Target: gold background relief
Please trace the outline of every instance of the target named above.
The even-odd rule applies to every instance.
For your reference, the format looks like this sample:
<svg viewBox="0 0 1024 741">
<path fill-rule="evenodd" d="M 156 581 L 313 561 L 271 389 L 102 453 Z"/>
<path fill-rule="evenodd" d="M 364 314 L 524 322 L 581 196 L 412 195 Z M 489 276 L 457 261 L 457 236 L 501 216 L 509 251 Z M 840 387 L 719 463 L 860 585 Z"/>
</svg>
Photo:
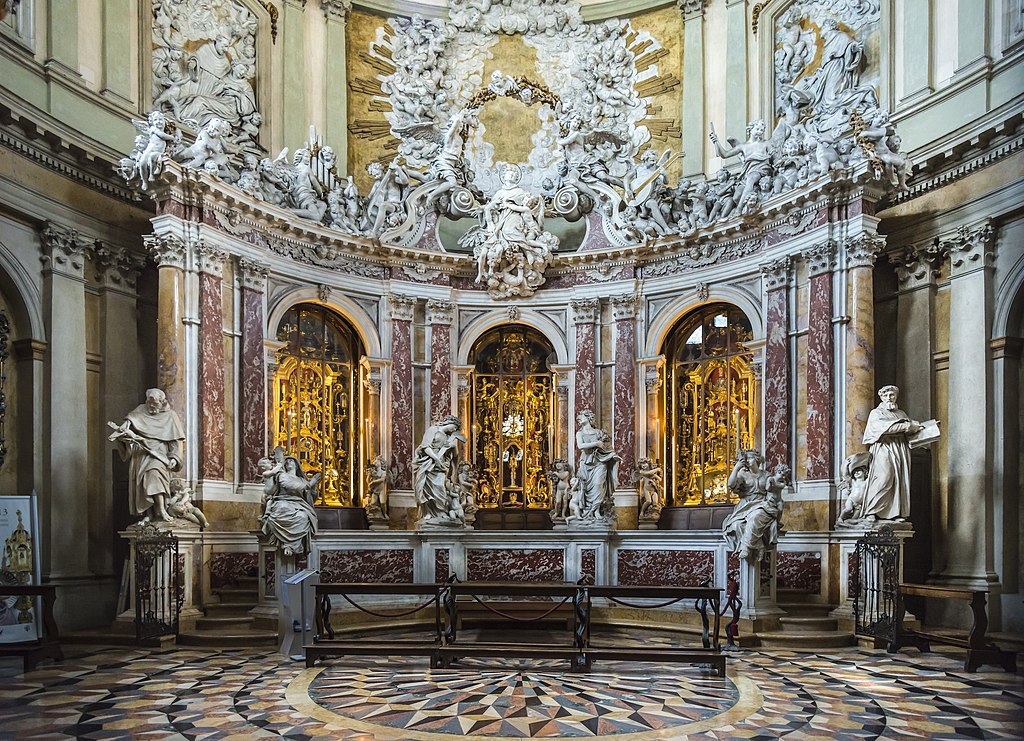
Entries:
<svg viewBox="0 0 1024 741">
<path fill-rule="evenodd" d="M 373 161 L 389 162 L 396 154 L 398 141 L 392 136 L 384 113 L 391 109 L 380 90 L 380 78 L 392 72 L 392 64 L 369 54 L 370 47 L 377 43 L 379 29 L 386 36 L 392 32 L 384 17 L 354 8 L 347 23 L 348 135 L 349 170 L 364 195 L 372 184 L 365 167 Z M 631 19 L 632 29 L 627 32 L 627 45 L 635 54 L 638 74 L 647 76 L 636 84 L 639 95 L 649 99 L 644 123 L 650 131 L 651 139 L 645 148 L 681 150 L 680 109 L 682 66 L 682 30 L 677 9 L 673 6 L 644 13 Z M 480 114 L 485 140 L 494 147 L 494 162 L 526 162 L 534 146 L 532 136 L 541 128 L 540 105 L 528 106 L 515 99 L 500 97 L 484 106 Z M 494 70 L 513 76 L 523 76 L 542 85 L 546 84 L 537 68 L 537 53 L 520 35 L 510 36 L 501 34 L 491 48 L 483 66 L 482 77 L 485 84 Z M 670 180 L 675 183 L 682 165 L 677 162 L 669 168 Z M 386 58 L 389 50 L 377 46 L 377 52 Z M 639 36 L 642 31 L 649 33 L 658 42 Z"/>
</svg>

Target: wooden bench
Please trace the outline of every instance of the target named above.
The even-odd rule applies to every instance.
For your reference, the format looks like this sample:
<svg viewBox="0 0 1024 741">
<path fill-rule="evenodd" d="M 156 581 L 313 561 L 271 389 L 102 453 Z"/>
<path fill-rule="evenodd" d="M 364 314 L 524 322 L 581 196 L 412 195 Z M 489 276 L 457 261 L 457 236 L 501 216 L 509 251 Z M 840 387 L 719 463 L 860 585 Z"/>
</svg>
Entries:
<svg viewBox="0 0 1024 741">
<path fill-rule="evenodd" d="M 996 665 L 1011 673 L 1016 671 L 1016 653 L 1003 650 L 986 638 L 988 622 L 985 591 L 906 583 L 900 583 L 896 610 L 894 639 L 887 650 L 894 652 L 905 646 L 914 646 L 923 651 L 930 651 L 930 643 L 936 643 L 962 647 L 967 649 L 964 667 L 965 672 L 975 672 L 979 666 L 989 664 Z M 902 627 L 906 611 L 905 600 L 906 596 L 933 599 L 944 599 L 970 602 L 973 618 L 973 624 L 966 639 L 954 636 L 919 630 L 906 629 Z"/>
<path fill-rule="evenodd" d="M 0 656 L 21 656 L 23 660 L 23 672 L 33 671 L 40 661 L 47 658 L 59 661 L 64 659 L 59 640 L 59 631 L 53 613 L 53 606 L 55 601 L 56 589 L 54 585 L 18 585 L 16 586 L 0 586 L 0 597 L 12 596 L 23 597 L 42 597 L 42 607 L 43 635 L 38 640 L 15 643 L 0 643 Z"/>
<path fill-rule="evenodd" d="M 547 600 L 503 600 L 490 603 L 480 603 L 470 597 L 459 598 L 457 627 L 460 631 L 465 624 L 495 623 L 544 622 L 549 621 L 561 623 L 566 630 L 572 630 L 574 617 L 572 605 L 568 603 L 561 604 Z M 530 619 L 543 615 L 538 621 Z"/>
</svg>

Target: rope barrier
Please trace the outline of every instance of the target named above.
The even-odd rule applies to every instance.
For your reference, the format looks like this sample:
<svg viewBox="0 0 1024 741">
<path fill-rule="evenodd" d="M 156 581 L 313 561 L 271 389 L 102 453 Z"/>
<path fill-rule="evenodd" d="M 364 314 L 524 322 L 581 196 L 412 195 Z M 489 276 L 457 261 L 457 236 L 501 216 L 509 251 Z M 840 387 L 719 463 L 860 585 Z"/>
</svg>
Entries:
<svg viewBox="0 0 1024 741">
<path fill-rule="evenodd" d="M 475 595 L 470 595 L 473 600 L 491 612 L 498 615 L 503 618 L 518 622 L 536 622 L 542 620 L 553 613 L 568 602 L 571 596 L 567 596 L 560 602 L 556 604 L 548 611 L 538 616 L 526 618 L 518 617 L 497 610 L 481 600 Z"/>
<path fill-rule="evenodd" d="M 626 602 L 620 599 L 609 596 L 606 598 L 615 603 L 628 607 L 640 609 L 651 608 L 655 608 L 655 609 L 668 606 L 674 604 L 683 600 L 683 597 L 677 598 L 658 604 L 638 604 Z"/>
<path fill-rule="evenodd" d="M 361 611 L 376 617 L 385 618 L 401 618 L 412 614 L 434 603 L 435 599 L 434 597 L 419 605 L 407 611 L 391 614 L 377 612 L 357 604 L 346 594 L 340 595 L 352 606 Z"/>
</svg>

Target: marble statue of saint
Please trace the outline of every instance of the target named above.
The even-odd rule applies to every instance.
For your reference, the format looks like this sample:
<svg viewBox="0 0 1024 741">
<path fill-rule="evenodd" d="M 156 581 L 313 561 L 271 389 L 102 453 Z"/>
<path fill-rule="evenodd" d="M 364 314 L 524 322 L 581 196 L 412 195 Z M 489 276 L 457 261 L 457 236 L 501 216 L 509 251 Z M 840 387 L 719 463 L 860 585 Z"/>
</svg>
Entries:
<svg viewBox="0 0 1024 741">
<path fill-rule="evenodd" d="M 416 448 L 413 461 L 414 475 L 414 491 L 420 522 L 463 526 L 465 514 L 459 499 L 456 462 L 458 441 L 465 442 L 465 438 L 459 433 L 460 423 L 457 417 L 449 415 L 429 427 L 426 431 L 420 445 Z"/>
<path fill-rule="evenodd" d="M 923 429 L 921 424 L 909 418 L 907 414 L 898 408 L 896 401 L 900 389 L 892 384 L 881 388 L 878 392 L 881 402 L 869 415 L 863 437 L 864 444 L 870 446 L 871 458 L 861 509 L 861 518 L 871 522 L 879 520 L 905 521 L 909 517 L 910 505 L 910 451 L 909 436 Z"/>
<path fill-rule="evenodd" d="M 617 471 L 620 458 L 611 447 L 610 438 L 607 432 L 595 427 L 595 416 L 592 410 L 584 410 L 576 417 L 579 425 L 576 435 L 576 446 L 580 453 L 576 474 L 580 502 L 579 511 L 579 519 L 595 521 L 613 516 L 614 492 L 617 480 Z"/>
<path fill-rule="evenodd" d="M 269 543 L 281 548 L 285 556 L 306 554 L 311 550 L 313 536 L 317 533 L 318 519 L 314 506 L 321 474 L 316 473 L 311 480 L 306 477 L 298 457 L 284 455 L 284 450 L 280 446 L 274 451 L 275 461 L 265 458 L 259 462 L 265 484 L 265 501 L 263 513 L 260 517 L 260 533 Z"/>
<path fill-rule="evenodd" d="M 122 459 L 129 462 L 129 510 L 132 515 L 143 516 L 143 521 L 170 521 L 172 517 L 167 510 L 167 503 L 172 494 L 171 473 L 180 470 L 182 465 L 183 428 L 177 414 L 168 407 L 166 396 L 161 389 L 151 388 L 146 391 L 146 401 L 127 414 L 124 423 L 119 426 L 112 422 L 108 423 L 114 431 L 108 438 L 116 444 Z"/>
<path fill-rule="evenodd" d="M 728 548 L 742 558 L 757 562 L 777 544 L 779 535 L 779 521 L 782 509 L 781 494 L 788 481 L 788 467 L 780 466 L 773 476 L 765 469 L 763 456 L 757 450 L 743 450 L 739 455 L 727 482 L 728 488 L 739 496 L 740 501 L 723 523 L 723 532 Z"/>
</svg>

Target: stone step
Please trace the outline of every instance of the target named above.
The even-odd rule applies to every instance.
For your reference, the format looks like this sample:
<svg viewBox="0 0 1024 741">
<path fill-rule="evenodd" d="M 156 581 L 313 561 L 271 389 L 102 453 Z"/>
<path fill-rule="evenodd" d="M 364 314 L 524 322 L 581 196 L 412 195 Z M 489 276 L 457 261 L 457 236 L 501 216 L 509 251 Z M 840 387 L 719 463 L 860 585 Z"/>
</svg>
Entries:
<svg viewBox="0 0 1024 741">
<path fill-rule="evenodd" d="M 827 648 L 836 648 L 854 645 L 854 636 L 849 633 L 837 631 L 809 631 L 799 632 L 773 632 L 759 633 L 758 637 L 761 648 L 782 648 L 794 650 L 813 650 Z"/>
<path fill-rule="evenodd" d="M 247 615 L 250 610 L 257 605 L 256 601 L 245 601 L 231 602 L 223 601 L 221 602 L 212 602 L 205 605 L 204 609 L 208 617 L 225 616 L 240 616 Z"/>
<path fill-rule="evenodd" d="M 820 632 L 829 632 L 838 630 L 838 623 L 835 618 L 831 618 L 825 615 L 788 615 L 780 618 L 780 622 L 782 627 L 782 631 L 788 633 L 800 633 L 809 631 Z"/>
<path fill-rule="evenodd" d="M 227 628 L 212 630 L 198 630 L 180 634 L 178 638 L 178 645 L 233 648 L 242 647 L 268 647 L 277 645 L 277 633 L 273 631 L 250 629 Z"/>
<path fill-rule="evenodd" d="M 785 602 L 777 602 L 777 606 L 790 616 L 827 616 L 834 608 L 829 605 L 825 605 L 818 603 L 787 601 Z"/>
<path fill-rule="evenodd" d="M 251 627 L 253 623 L 253 618 L 247 615 L 225 615 L 211 616 L 207 616 L 196 619 L 196 629 L 199 631 L 235 628 L 246 629 Z"/>
<path fill-rule="evenodd" d="M 224 587 L 213 590 L 214 594 L 218 595 L 222 602 L 248 602 L 254 605 L 258 602 L 259 598 L 258 589 L 254 589 L 243 587 Z"/>
</svg>

